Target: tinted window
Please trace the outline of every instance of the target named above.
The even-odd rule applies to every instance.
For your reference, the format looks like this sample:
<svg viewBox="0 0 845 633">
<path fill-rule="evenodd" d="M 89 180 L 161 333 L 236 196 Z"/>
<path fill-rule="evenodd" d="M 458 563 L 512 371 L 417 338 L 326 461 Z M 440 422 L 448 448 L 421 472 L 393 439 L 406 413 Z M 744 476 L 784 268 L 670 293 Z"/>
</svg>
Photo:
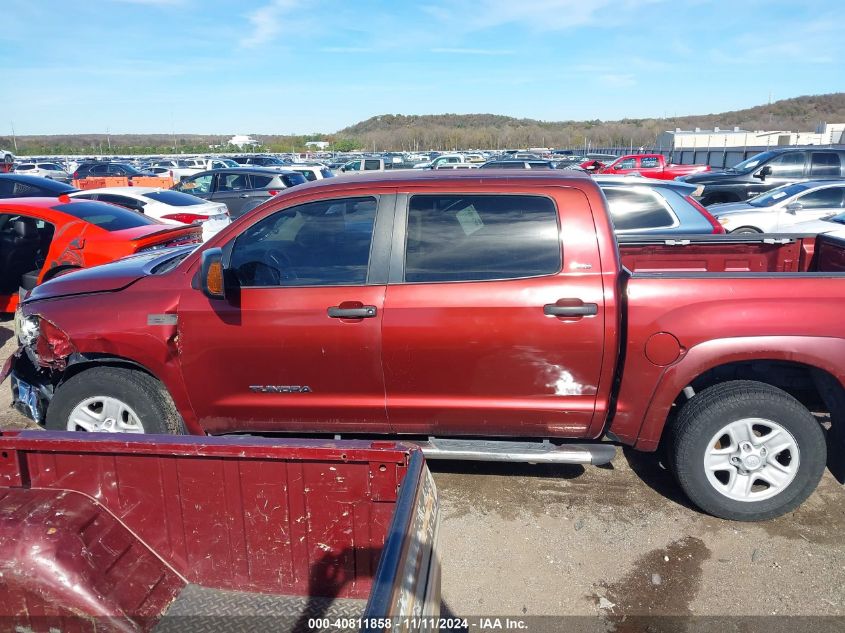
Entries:
<svg viewBox="0 0 845 633">
<path fill-rule="evenodd" d="M 654 157 L 642 157 L 641 160 L 641 168 L 655 168 L 659 167 L 659 162 L 658 158 Z"/>
<path fill-rule="evenodd" d="M 645 229 L 668 228 L 673 226 L 675 222 L 673 215 L 669 212 L 658 196 L 646 191 L 636 191 L 610 187 L 602 189 L 608 201 L 610 215 L 616 230 L 640 230 Z"/>
<path fill-rule="evenodd" d="M 545 168 L 548 169 L 552 167 L 550 163 L 543 161 L 539 162 L 531 162 L 528 164 L 529 168 L 534 169 L 541 169 Z"/>
<path fill-rule="evenodd" d="M 313 171 L 309 170 L 305 170 L 307 171 L 300 171 L 296 172 L 299 173 L 303 175 L 307 181 L 313 181 L 317 179 L 316 175 Z"/>
<path fill-rule="evenodd" d="M 561 266 L 561 258 L 556 207 L 550 199 L 536 196 L 502 195 L 490 196 L 475 195 L 463 196 L 417 195 L 410 199 L 406 243 L 405 278 L 406 282 L 425 282 L 512 279 L 557 273 Z"/>
<path fill-rule="evenodd" d="M 281 174 L 281 179 L 284 183 L 286 187 L 292 187 L 307 182 L 305 176 L 299 173 Z"/>
<path fill-rule="evenodd" d="M 634 169 L 636 165 L 635 159 L 628 159 L 621 161 L 615 165 L 614 165 L 613 169 Z"/>
<path fill-rule="evenodd" d="M 276 213 L 253 225 L 237 237 L 229 264 L 243 287 L 364 285 L 366 281 L 370 247 L 377 204 L 376 199 L 368 197 L 323 201 L 298 206 Z"/>
<path fill-rule="evenodd" d="M 190 206 L 204 204 L 205 200 L 196 197 L 191 195 L 169 190 L 164 190 L 146 193 L 142 196 L 158 202 L 172 206 Z"/>
<path fill-rule="evenodd" d="M 93 166 L 90 170 L 90 174 L 104 176 L 108 174 L 109 165 L 105 164 L 98 164 Z"/>
<path fill-rule="evenodd" d="M 845 189 L 838 187 L 831 187 L 806 194 L 796 199 L 802 204 L 804 209 L 837 209 L 843 207 L 843 193 Z"/>
<path fill-rule="evenodd" d="M 380 160 L 374 160 L 364 160 L 364 170 L 379 170 L 381 166 Z"/>
<path fill-rule="evenodd" d="M 772 169 L 771 175 L 775 177 L 803 177 L 805 158 L 804 153 L 798 152 L 779 155 L 766 164 Z"/>
<path fill-rule="evenodd" d="M 35 165 L 30 164 L 28 165 L 20 165 L 14 169 L 16 169 L 16 171 L 28 171 L 33 170 L 35 169 Z"/>
<path fill-rule="evenodd" d="M 252 184 L 253 189 L 262 189 L 266 188 L 270 185 L 274 178 L 273 176 L 253 175 L 251 176 Z"/>
<path fill-rule="evenodd" d="M 333 177 L 333 173 L 328 169 L 324 168 L 320 170 L 323 177 L 324 178 L 328 178 Z"/>
<path fill-rule="evenodd" d="M 344 170 L 347 171 L 357 171 L 361 169 L 361 161 L 353 161 L 348 163 L 344 166 Z"/>
<path fill-rule="evenodd" d="M 97 198 L 99 201 L 114 204 L 133 209 L 143 208 L 143 203 L 134 199 L 129 197 L 111 194 L 100 193 Z"/>
<path fill-rule="evenodd" d="M 811 159 L 811 176 L 832 176 L 836 177 L 840 176 L 841 167 L 839 154 L 833 152 L 813 152 Z"/>
<path fill-rule="evenodd" d="M 246 190 L 251 188 L 250 178 L 248 174 L 237 173 L 231 174 L 219 174 L 217 182 L 216 191 L 222 192 Z"/>
<path fill-rule="evenodd" d="M 76 201 L 76 202 L 57 205 L 51 208 L 57 211 L 70 215 L 109 231 L 115 231 L 160 223 L 153 219 L 125 208 L 109 204 L 93 201 Z"/>
</svg>

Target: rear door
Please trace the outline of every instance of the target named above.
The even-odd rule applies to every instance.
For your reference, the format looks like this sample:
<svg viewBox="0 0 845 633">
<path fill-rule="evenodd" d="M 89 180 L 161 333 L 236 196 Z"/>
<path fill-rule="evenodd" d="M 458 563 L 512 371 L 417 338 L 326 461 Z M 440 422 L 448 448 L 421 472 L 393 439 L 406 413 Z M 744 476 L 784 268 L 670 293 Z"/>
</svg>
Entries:
<svg viewBox="0 0 845 633">
<path fill-rule="evenodd" d="M 845 191 L 845 186 L 833 186 L 813 191 L 797 197 L 794 201 L 780 208 L 778 214 L 778 230 L 782 232 L 796 223 L 810 221 L 838 214 L 843 211 L 843 195 Z"/>
<path fill-rule="evenodd" d="M 256 195 L 252 178 L 248 173 L 230 172 L 221 172 L 216 174 L 213 183 L 213 190 L 210 199 L 214 201 L 225 203 L 232 217 L 238 217 L 244 205 Z"/>
<path fill-rule="evenodd" d="M 227 245 L 227 273 L 239 282 L 239 291 L 228 300 L 209 300 L 197 289 L 188 289 L 181 295 L 179 308 L 181 367 L 194 411 L 202 425 L 210 432 L 241 430 L 319 432 L 384 432 L 388 430 L 381 356 L 381 330 L 394 195 L 388 194 L 347 197 L 302 204 L 275 212 L 251 224 Z"/>
<path fill-rule="evenodd" d="M 495 196 L 488 192 L 429 194 L 421 192 L 399 197 L 383 328 L 384 364 L 389 419 L 394 432 L 444 435 L 575 436 L 586 434 L 595 406 L 603 349 L 604 310 L 602 284 L 592 216 L 584 193 L 570 188 L 550 188 L 545 192 L 515 195 L 510 191 Z"/>
</svg>

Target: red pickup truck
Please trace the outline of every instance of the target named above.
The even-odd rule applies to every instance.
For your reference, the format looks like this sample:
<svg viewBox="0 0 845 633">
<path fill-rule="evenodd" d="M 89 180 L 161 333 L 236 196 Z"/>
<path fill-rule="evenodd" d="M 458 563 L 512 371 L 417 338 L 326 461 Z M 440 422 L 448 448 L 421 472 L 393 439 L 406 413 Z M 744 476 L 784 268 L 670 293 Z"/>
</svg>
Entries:
<svg viewBox="0 0 845 633">
<path fill-rule="evenodd" d="M 679 165 L 668 163 L 662 154 L 633 154 L 620 157 L 611 163 L 600 168 L 596 173 L 624 175 L 637 174 L 650 178 L 668 180 L 672 180 L 677 177 L 711 170 L 709 165 Z"/>
<path fill-rule="evenodd" d="M 671 468 L 691 500 L 710 513 L 743 521 L 773 517 L 797 507 L 816 486 L 826 463 L 825 433 L 810 411 L 831 410 L 834 436 L 845 429 L 845 342 L 841 322 L 845 285 L 845 243 L 832 237 L 625 236 L 617 243 L 602 193 L 590 176 L 550 170 L 467 172 L 399 172 L 336 178 L 293 188 L 238 220 L 200 247 L 146 254 L 60 277 L 34 289 L 16 316 L 20 349 L 8 362 L 15 405 L 49 429 L 168 433 L 264 432 L 398 435 L 419 440 L 427 457 L 582 463 L 608 463 L 620 443 L 650 452 L 665 444 Z"/>
<path fill-rule="evenodd" d="M 95 439 L 80 433 L 28 432 L 0 432 L 0 619 L 3 631 L 143 632 L 262 630 L 283 631 L 379 631 L 436 629 L 440 607 L 440 569 L 437 542 L 439 511 L 436 489 L 419 450 L 390 442 L 181 437 L 103 435 Z"/>
</svg>

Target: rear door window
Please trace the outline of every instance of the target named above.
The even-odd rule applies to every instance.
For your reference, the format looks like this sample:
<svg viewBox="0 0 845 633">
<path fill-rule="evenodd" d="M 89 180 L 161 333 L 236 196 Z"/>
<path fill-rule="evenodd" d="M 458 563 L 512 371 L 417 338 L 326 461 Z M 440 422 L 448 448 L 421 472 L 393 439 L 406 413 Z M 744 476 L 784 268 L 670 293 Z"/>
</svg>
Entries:
<svg viewBox="0 0 845 633">
<path fill-rule="evenodd" d="M 364 161 L 364 170 L 379 170 L 381 166 L 380 160 L 370 159 Z"/>
<path fill-rule="evenodd" d="M 226 192 L 247 190 L 252 188 L 249 175 L 241 173 L 222 173 L 217 175 L 217 181 L 215 189 L 218 192 Z"/>
<path fill-rule="evenodd" d="M 767 163 L 771 170 L 772 177 L 802 177 L 804 172 L 805 162 L 805 154 L 802 152 L 793 152 L 777 156 Z"/>
<path fill-rule="evenodd" d="M 845 188 L 837 187 L 831 187 L 811 192 L 797 198 L 797 201 L 801 203 L 804 209 L 810 210 L 827 209 L 839 209 L 843 207 L 843 193 L 845 193 Z"/>
<path fill-rule="evenodd" d="M 841 174 L 841 163 L 839 154 L 835 152 L 813 152 L 811 156 L 811 166 L 810 175 L 816 177 L 839 177 Z"/>
<path fill-rule="evenodd" d="M 676 218 L 668 209 L 664 200 L 656 194 L 648 191 L 639 191 L 610 187 L 606 187 L 603 191 L 607 200 L 612 221 L 616 230 L 623 231 L 632 231 L 636 230 L 670 228 L 676 225 Z"/>
<path fill-rule="evenodd" d="M 494 280 L 515 279 L 555 274 L 561 269 L 561 254 L 556 207 L 550 199 L 538 196 L 516 195 L 415 195 L 410 199 L 406 239 L 405 281 L 414 283 Z"/>
</svg>

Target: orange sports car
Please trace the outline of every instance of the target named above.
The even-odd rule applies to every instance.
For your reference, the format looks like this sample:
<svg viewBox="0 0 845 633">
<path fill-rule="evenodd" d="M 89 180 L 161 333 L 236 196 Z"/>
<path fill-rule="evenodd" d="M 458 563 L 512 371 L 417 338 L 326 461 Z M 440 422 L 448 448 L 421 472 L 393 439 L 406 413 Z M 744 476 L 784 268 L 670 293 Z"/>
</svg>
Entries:
<svg viewBox="0 0 845 633">
<path fill-rule="evenodd" d="M 123 207 L 102 202 L 69 198 L 66 194 L 55 198 L 20 198 L 0 199 L 0 312 L 14 312 L 20 294 L 51 278 L 77 269 L 90 267 L 143 251 L 200 242 L 202 229 L 199 225 L 182 226 L 167 224 Z"/>
</svg>

